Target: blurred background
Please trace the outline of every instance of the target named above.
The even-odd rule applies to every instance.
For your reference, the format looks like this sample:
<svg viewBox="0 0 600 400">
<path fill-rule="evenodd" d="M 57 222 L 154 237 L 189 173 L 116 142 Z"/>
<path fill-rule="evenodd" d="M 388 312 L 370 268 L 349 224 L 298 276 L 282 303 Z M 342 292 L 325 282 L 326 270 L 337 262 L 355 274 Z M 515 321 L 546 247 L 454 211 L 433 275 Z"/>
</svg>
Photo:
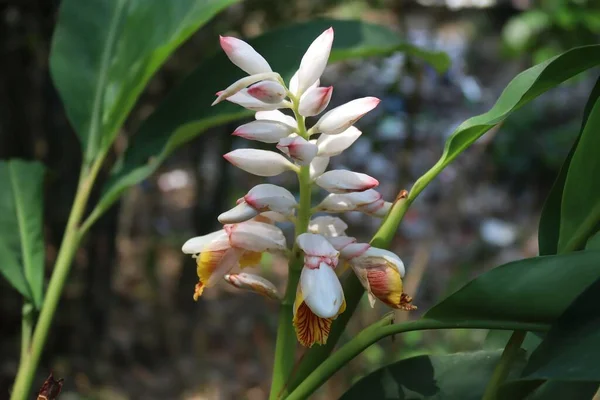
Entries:
<svg viewBox="0 0 600 400">
<path fill-rule="evenodd" d="M 241 122 L 212 129 L 172 154 L 155 176 L 132 189 L 94 227 L 79 252 L 62 299 L 36 381 L 37 388 L 50 370 L 66 380 L 61 399 L 265 399 L 268 394 L 276 329 L 277 305 L 259 296 L 223 286 L 207 291 L 198 303 L 191 301 L 196 278 L 194 261 L 179 251 L 186 238 L 218 230 L 216 216 L 261 180 L 229 166 L 220 155 L 246 143 L 229 135 Z M 442 75 L 420 60 L 398 54 L 385 58 L 355 60 L 330 66 L 321 82 L 336 86 L 332 106 L 369 94 L 383 99 L 380 106 L 357 124 L 364 134 L 344 155 L 334 158 L 330 167 L 353 169 L 376 177 L 386 200 L 392 200 L 400 189 L 406 189 L 439 158 L 446 137 L 463 121 L 490 108 L 506 85 L 519 71 L 574 46 L 598 42 L 600 35 L 600 4 L 591 0 L 246 0 L 225 10 L 184 44 L 154 77 L 120 135 L 113 152 L 120 153 L 139 125 L 176 84 L 217 50 L 219 34 L 247 38 L 290 23 L 324 16 L 342 19 L 359 19 L 392 27 L 405 41 L 449 54 L 452 67 Z M 505 262 L 537 254 L 537 224 L 542 203 L 578 130 L 583 106 L 596 77 L 593 72 L 570 81 L 523 108 L 476 143 L 443 172 L 412 206 L 401 226 L 392 248 L 407 264 L 406 289 L 420 309 L 412 313 L 397 313 L 397 320 L 415 319 L 441 298 L 481 272 Z M 46 266 L 50 273 L 72 201 L 80 162 L 79 143 L 69 124 L 48 72 L 49 48 L 60 0 L 0 0 L 0 158 L 41 159 L 48 167 L 45 208 Z M 355 359 L 320 390 L 315 399 L 335 399 L 356 380 L 384 363 L 426 352 L 439 354 L 482 348 L 486 331 L 413 332 L 381 341 Z M 21 296 L 0 279 L 0 400 L 6 397 L 18 366 Z M 379 304 L 372 310 L 365 300 L 352 320 L 343 342 L 389 310 Z M 349 234 L 367 242 L 380 222 L 376 219 L 348 212 Z M 264 258 L 259 272 L 284 289 L 286 276 L 285 259 Z M 292 176 L 283 175 L 272 181 L 296 191 Z"/>
</svg>

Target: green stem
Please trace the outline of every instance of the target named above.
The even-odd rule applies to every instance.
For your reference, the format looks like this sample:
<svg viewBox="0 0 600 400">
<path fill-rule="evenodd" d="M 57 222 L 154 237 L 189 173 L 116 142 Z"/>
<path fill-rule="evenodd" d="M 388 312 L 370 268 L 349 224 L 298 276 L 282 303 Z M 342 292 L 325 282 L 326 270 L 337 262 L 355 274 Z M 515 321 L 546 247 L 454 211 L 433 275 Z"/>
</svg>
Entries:
<svg viewBox="0 0 600 400">
<path fill-rule="evenodd" d="M 525 338 L 526 334 L 526 330 L 515 330 L 511 336 L 503 352 L 500 360 L 494 371 L 494 372 L 487 386 L 482 400 L 495 400 L 497 397 L 498 390 L 501 385 L 506 379 L 509 373 L 512 363 L 518 354 L 521 346 Z"/>
<path fill-rule="evenodd" d="M 60 248 L 39 317 L 32 338 L 29 357 L 19 367 L 11 397 L 11 400 L 28 400 L 35 374 L 48 334 L 50 327 L 60 299 L 65 282 L 71 267 L 72 261 L 85 231 L 77 229 L 83 215 L 93 184 L 102 164 L 104 157 L 100 155 L 89 169 L 82 169 L 76 194 Z"/>
<path fill-rule="evenodd" d="M 21 342 L 20 367 L 26 364 L 28 358 L 30 353 L 30 349 L 32 334 L 34 323 L 34 305 L 28 302 L 25 302 L 22 309 L 22 321 Z"/>
<path fill-rule="evenodd" d="M 284 390 L 294 368 L 296 344 L 296 337 L 293 325 L 293 305 L 304 258 L 303 254 L 294 241 L 288 272 L 288 280 L 285 294 L 280 307 L 279 315 L 272 382 L 270 396 L 271 400 L 279 399 Z M 311 215 L 311 195 L 312 185 L 309 166 L 302 166 L 298 173 L 300 198 L 295 226 L 294 238 L 307 231 L 308 225 Z M 304 117 L 300 116 L 296 107 L 294 111 L 298 125 L 299 136 L 307 137 Z"/>
<path fill-rule="evenodd" d="M 311 372 L 285 400 L 302 400 L 307 398 L 336 372 L 371 345 L 385 337 L 405 332 L 422 330 L 445 329 L 485 329 L 531 331 L 547 331 L 550 326 L 543 324 L 526 323 L 510 321 L 473 320 L 467 321 L 442 321 L 427 319 L 423 319 L 393 325 L 376 323 L 375 327 L 371 326 L 366 328 Z"/>
</svg>

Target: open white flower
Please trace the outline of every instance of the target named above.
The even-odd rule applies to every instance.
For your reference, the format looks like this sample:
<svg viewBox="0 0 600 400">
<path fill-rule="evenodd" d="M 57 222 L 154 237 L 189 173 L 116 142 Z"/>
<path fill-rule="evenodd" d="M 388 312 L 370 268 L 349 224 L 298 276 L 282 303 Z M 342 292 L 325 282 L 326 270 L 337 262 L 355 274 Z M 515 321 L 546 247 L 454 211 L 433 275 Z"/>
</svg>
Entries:
<svg viewBox="0 0 600 400">
<path fill-rule="evenodd" d="M 224 229 L 202 236 L 191 238 L 183 244 L 182 251 L 186 254 L 191 254 L 196 258 L 197 270 L 199 281 L 196 285 L 194 295 L 194 300 L 198 300 L 206 287 L 211 287 L 227 273 L 236 266 L 244 267 L 259 264 L 262 252 L 269 251 L 284 251 L 286 247 L 286 241 L 280 229 L 272 225 L 253 221 L 249 221 L 241 224 L 226 225 Z"/>
</svg>

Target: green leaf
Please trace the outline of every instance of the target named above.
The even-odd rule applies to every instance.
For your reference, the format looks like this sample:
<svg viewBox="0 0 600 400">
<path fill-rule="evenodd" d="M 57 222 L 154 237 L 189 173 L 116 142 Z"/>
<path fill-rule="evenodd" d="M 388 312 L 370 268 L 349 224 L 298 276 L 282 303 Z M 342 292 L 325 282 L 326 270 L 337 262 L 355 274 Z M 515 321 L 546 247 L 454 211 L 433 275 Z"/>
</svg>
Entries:
<svg viewBox="0 0 600 400">
<path fill-rule="evenodd" d="M 588 400 L 592 399 L 598 388 L 598 384 L 591 382 L 576 382 L 556 381 L 530 380 L 528 381 L 513 381 L 505 383 L 500 389 L 497 400 L 519 400 L 523 399 L 532 400 Z"/>
<path fill-rule="evenodd" d="M 109 207 L 126 188 L 148 177 L 173 150 L 197 136 L 211 127 L 251 115 L 251 111 L 229 103 L 220 104 L 214 108 L 210 107 L 216 92 L 225 88 L 244 74 L 229 61 L 223 52 L 218 52 L 187 77 L 165 100 L 160 106 L 142 125 L 131 146 L 127 149 L 121 168 L 116 170 L 113 177 L 104 188 L 104 195 L 98 207 L 101 211 Z M 333 26 L 335 30 L 335 38 L 330 58 L 331 63 L 348 59 L 372 56 L 385 56 L 399 51 L 419 57 L 430 63 L 440 72 L 449 67 L 449 57 L 443 52 L 429 52 L 403 42 L 396 33 L 384 27 L 357 21 L 340 21 L 327 19 L 301 23 L 267 33 L 248 42 L 267 59 L 274 71 L 278 72 L 285 78 L 291 77 L 298 67 L 301 57 L 312 41 L 328 27 Z"/>
<path fill-rule="evenodd" d="M 483 347 L 486 350 L 504 349 L 513 333 L 513 331 L 507 330 L 490 330 L 484 342 Z M 533 351 L 541 342 L 543 338 L 541 334 L 536 332 L 527 332 L 525 338 L 521 347 L 529 353 Z"/>
<path fill-rule="evenodd" d="M 481 275 L 436 305 L 425 314 L 425 318 L 447 321 L 452 320 L 478 319 L 543 323 L 553 323 L 569 305 L 589 284 L 600 277 L 600 251 L 585 251 L 563 255 L 536 257 L 510 263 L 498 267 Z"/>
<path fill-rule="evenodd" d="M 600 250 L 600 231 L 595 234 L 587 241 L 586 245 L 585 250 Z"/>
<path fill-rule="evenodd" d="M 563 192 L 567 174 L 572 158 L 593 107 L 600 96 L 600 78 L 598 78 L 594 87 L 591 92 L 585 107 L 579 136 L 578 136 L 562 166 L 558 176 L 552 187 L 543 207 L 541 215 L 538 233 L 539 251 L 540 255 L 549 255 L 558 253 L 558 246 L 560 227 L 562 199 L 563 199 Z"/>
<path fill-rule="evenodd" d="M 99 152 L 108 148 L 147 82 L 172 52 L 196 30 L 220 11 L 239 0 L 204 0 L 200 1 L 180 0 L 158 1 L 136 0 L 63 0 L 61 6 L 52 45 L 50 60 L 51 75 L 63 101 L 68 116 L 80 139 L 85 150 L 85 160 L 89 162 Z"/>
<path fill-rule="evenodd" d="M 501 350 L 434 356 L 420 356 L 399 361 L 382 368 L 364 377 L 349 389 L 339 400 L 370 399 L 396 399 L 408 400 L 419 399 L 460 400 L 480 400 L 487 384 L 502 354 Z M 524 357 L 514 362 L 512 375 L 516 375 L 525 362 Z"/>
<path fill-rule="evenodd" d="M 598 177 L 600 177 L 600 159 L 597 154 L 600 147 L 600 100 L 597 100 L 590 113 L 574 153 L 567 173 L 562 200 L 560 230 L 558 245 L 559 253 L 582 249 L 590 236 L 597 231 L 600 224 L 600 185 L 598 185 Z"/>
<path fill-rule="evenodd" d="M 42 303 L 43 293 L 44 261 L 44 243 L 42 231 L 43 190 L 44 167 L 36 162 L 27 162 L 19 160 L 0 161 L 0 182 L 2 186 L 0 193 L 0 271 L 17 291 L 29 300 L 39 309 Z"/>
<path fill-rule="evenodd" d="M 569 381 L 587 381 L 600 382 L 600 363 L 598 363 L 597 354 L 600 347 L 600 307 L 600 279 L 598 279 L 579 296 L 558 319 L 547 334 L 545 339 L 531 356 L 528 363 L 523 371 L 523 379 L 553 379 Z"/>
</svg>

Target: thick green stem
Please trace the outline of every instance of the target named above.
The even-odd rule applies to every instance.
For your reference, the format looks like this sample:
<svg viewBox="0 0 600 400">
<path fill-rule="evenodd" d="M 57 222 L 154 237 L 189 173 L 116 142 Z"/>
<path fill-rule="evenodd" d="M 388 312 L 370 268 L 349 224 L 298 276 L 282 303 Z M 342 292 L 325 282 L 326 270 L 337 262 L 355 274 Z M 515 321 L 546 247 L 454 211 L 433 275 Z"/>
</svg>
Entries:
<svg viewBox="0 0 600 400">
<path fill-rule="evenodd" d="M 32 335 L 34 323 L 34 305 L 28 302 L 25 302 L 22 309 L 22 320 L 21 343 L 21 350 L 20 357 L 19 370 L 25 365 L 27 364 L 27 359 L 29 358 Z"/>
<path fill-rule="evenodd" d="M 285 296 L 282 301 L 279 313 L 277 336 L 270 399 L 274 400 L 279 398 L 283 392 L 294 367 L 296 344 L 296 337 L 293 325 L 293 307 L 296 291 L 302 268 L 304 255 L 294 242 L 288 270 L 288 279 Z M 303 166 L 298 173 L 300 198 L 295 226 L 294 238 L 307 231 L 308 225 L 311 215 L 311 195 L 312 185 L 309 166 Z M 300 136 L 307 138 L 304 118 L 294 110 L 298 124 L 298 132 Z"/>
<path fill-rule="evenodd" d="M 510 371 L 510 368 L 514 360 L 518 354 L 521 346 L 525 338 L 526 334 L 526 330 L 515 330 L 511 336 L 503 352 L 500 360 L 494 371 L 494 372 L 487 386 L 482 400 L 495 400 L 497 397 L 498 389 L 506 379 Z"/>
<path fill-rule="evenodd" d="M 285 400 L 302 400 L 307 398 L 336 372 L 371 345 L 385 337 L 400 333 L 412 331 L 440 329 L 485 329 L 531 331 L 547 331 L 550 327 L 544 324 L 524 323 L 509 321 L 489 321 L 485 320 L 457 321 L 442 321 L 427 319 L 423 319 L 393 325 L 377 323 L 366 328 L 322 363 L 310 373 Z"/>
<path fill-rule="evenodd" d="M 57 258 L 40 314 L 36 324 L 31 343 L 29 356 L 20 365 L 11 396 L 11 400 L 28 400 L 35 374 L 48 334 L 51 324 L 59 302 L 66 279 L 69 273 L 72 261 L 85 231 L 77 229 L 83 215 L 93 184 L 102 164 L 103 159 L 101 155 L 89 169 L 83 169 L 71 211 Z"/>
</svg>

